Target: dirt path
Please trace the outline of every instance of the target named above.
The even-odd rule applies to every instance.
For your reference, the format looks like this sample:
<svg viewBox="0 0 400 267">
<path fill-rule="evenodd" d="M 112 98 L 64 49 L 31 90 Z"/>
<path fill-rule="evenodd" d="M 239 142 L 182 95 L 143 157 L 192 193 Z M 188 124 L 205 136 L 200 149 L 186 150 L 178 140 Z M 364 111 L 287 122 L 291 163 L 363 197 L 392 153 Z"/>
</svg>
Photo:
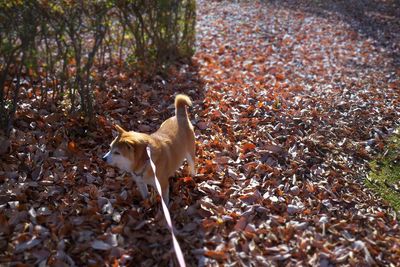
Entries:
<svg viewBox="0 0 400 267">
<path fill-rule="evenodd" d="M 305 5 L 297 9 L 289 1 L 284 4 L 215 2 L 198 1 L 198 49 L 196 59 L 200 67 L 199 73 L 205 84 L 204 108 L 199 117 L 199 136 L 200 156 L 205 163 L 200 168 L 204 181 L 197 186 L 205 195 L 200 201 L 201 208 L 210 216 L 201 220 L 204 231 L 205 264 L 220 262 L 259 266 L 275 263 L 328 266 L 332 264 L 370 265 L 396 265 L 400 260 L 400 230 L 395 214 L 362 184 L 368 169 L 368 159 L 383 148 L 384 139 L 399 122 L 399 69 L 395 67 L 398 55 L 397 45 L 382 46 L 382 40 L 376 40 L 346 22 L 341 15 L 328 10 L 321 15 Z"/>
</svg>

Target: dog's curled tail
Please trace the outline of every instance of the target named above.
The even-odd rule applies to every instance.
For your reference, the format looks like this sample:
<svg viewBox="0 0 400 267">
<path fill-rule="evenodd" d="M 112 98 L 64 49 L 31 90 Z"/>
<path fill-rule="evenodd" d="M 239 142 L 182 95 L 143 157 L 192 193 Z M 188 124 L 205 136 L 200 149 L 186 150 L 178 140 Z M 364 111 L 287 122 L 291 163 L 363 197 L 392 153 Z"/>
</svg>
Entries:
<svg viewBox="0 0 400 267">
<path fill-rule="evenodd" d="M 182 94 L 178 94 L 175 98 L 175 106 L 176 116 L 179 117 L 187 117 L 186 106 L 191 106 L 192 104 L 192 103 L 190 99 L 187 95 Z"/>
</svg>

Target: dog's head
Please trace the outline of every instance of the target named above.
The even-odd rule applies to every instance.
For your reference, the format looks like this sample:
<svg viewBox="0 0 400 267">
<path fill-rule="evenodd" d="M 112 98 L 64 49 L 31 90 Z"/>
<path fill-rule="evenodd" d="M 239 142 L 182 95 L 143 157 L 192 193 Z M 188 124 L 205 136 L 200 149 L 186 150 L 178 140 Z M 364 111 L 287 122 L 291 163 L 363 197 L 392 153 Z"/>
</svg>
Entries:
<svg viewBox="0 0 400 267">
<path fill-rule="evenodd" d="M 126 131 L 118 125 L 116 125 L 115 128 L 118 132 L 118 136 L 113 140 L 110 146 L 110 150 L 103 156 L 103 160 L 109 164 L 113 166 L 117 167 L 125 171 L 132 172 L 140 170 L 145 163 L 147 159 L 146 149 L 147 143 L 145 138 L 143 134 L 130 131 L 131 132 Z"/>
</svg>

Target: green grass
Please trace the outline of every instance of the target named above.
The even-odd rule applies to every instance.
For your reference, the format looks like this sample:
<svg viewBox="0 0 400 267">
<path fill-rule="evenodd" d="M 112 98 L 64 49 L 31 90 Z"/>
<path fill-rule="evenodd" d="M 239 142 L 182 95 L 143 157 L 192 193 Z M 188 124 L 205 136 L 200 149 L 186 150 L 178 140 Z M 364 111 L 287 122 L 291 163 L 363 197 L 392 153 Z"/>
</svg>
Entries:
<svg viewBox="0 0 400 267">
<path fill-rule="evenodd" d="M 366 185 L 381 196 L 385 200 L 396 210 L 400 213 L 400 128 L 395 133 L 390 139 L 385 149 L 385 153 L 374 160 L 370 163 L 371 171 L 367 180 L 366 181 Z"/>
</svg>

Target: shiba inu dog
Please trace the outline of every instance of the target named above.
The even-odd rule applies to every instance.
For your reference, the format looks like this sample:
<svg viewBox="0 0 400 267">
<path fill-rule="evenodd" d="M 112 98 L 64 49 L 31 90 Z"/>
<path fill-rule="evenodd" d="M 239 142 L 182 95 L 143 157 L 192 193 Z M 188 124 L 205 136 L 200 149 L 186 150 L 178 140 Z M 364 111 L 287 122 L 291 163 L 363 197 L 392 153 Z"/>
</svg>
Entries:
<svg viewBox="0 0 400 267">
<path fill-rule="evenodd" d="M 169 196 L 169 183 L 168 179 L 182 164 L 185 158 L 188 162 L 190 174 L 195 176 L 195 139 L 193 127 L 188 117 L 187 107 L 192 105 L 191 101 L 188 96 L 180 94 L 175 97 L 175 115 L 163 122 L 159 129 L 151 135 L 132 131 L 126 131 L 118 125 L 114 126 L 118 132 L 118 136 L 111 143 L 109 152 L 104 155 L 103 160 L 109 164 L 131 173 L 143 198 L 148 198 L 148 190 L 147 185 L 155 186 L 154 174 L 151 168 L 149 159 L 146 151 L 146 147 L 150 147 L 152 159 L 156 167 L 156 175 L 161 186 L 164 201 L 168 204 Z"/>
</svg>

